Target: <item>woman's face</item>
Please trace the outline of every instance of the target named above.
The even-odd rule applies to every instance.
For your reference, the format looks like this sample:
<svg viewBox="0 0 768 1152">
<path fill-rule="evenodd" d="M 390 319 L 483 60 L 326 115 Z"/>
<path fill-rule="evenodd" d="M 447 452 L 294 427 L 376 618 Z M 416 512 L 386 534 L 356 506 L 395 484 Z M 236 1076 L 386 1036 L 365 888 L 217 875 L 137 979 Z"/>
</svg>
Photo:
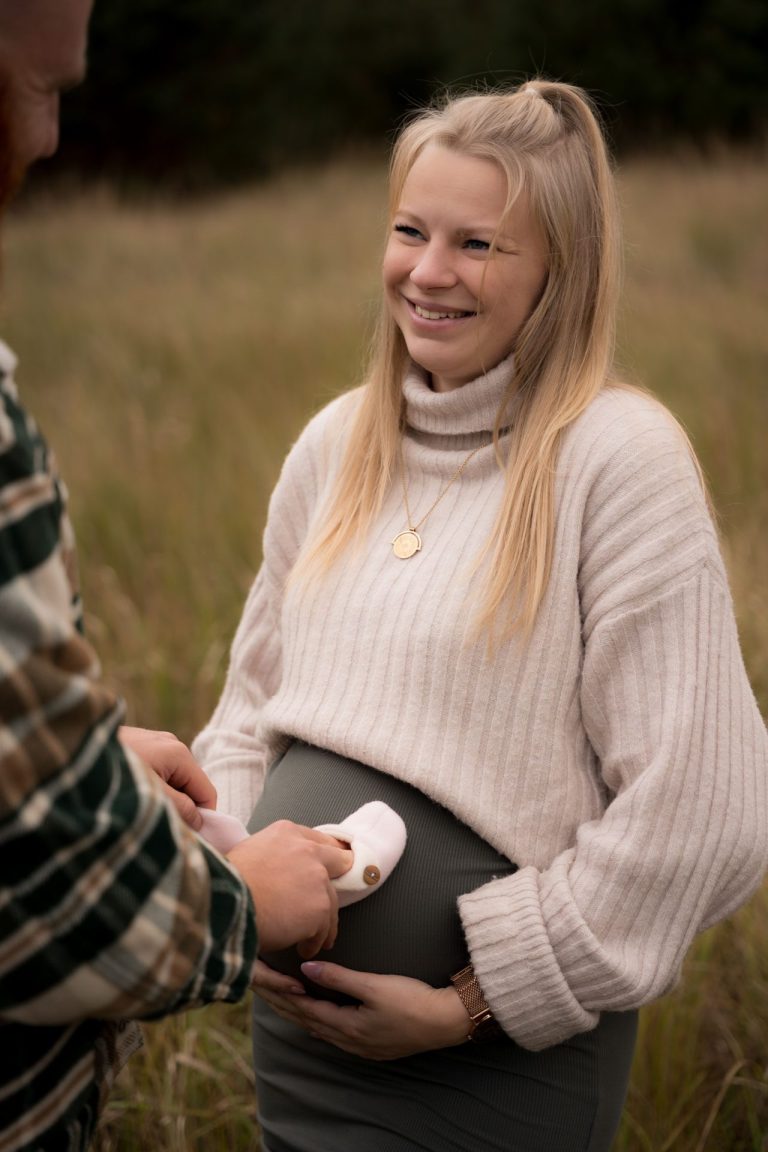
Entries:
<svg viewBox="0 0 768 1152">
<path fill-rule="evenodd" d="M 403 188 L 383 262 L 383 278 L 388 305 L 413 360 L 430 373 L 435 391 L 454 390 L 495 366 L 511 351 L 516 337 L 540 297 L 547 275 L 546 248 L 522 194 L 501 227 L 507 195 L 507 179 L 495 162 L 470 157 L 436 145 L 427 146 L 411 167 Z"/>
</svg>

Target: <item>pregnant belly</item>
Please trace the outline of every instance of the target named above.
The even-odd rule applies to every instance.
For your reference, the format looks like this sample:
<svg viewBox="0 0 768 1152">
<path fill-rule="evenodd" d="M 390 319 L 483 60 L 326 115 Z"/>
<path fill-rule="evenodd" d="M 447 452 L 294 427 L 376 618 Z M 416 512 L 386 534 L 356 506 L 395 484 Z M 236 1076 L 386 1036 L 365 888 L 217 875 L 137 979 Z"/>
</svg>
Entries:
<svg viewBox="0 0 768 1152">
<path fill-rule="evenodd" d="M 264 791 L 248 827 L 254 833 L 280 818 L 311 826 L 338 822 L 369 800 L 380 799 L 401 814 L 409 836 L 403 856 L 388 881 L 373 895 L 340 911 L 338 939 L 334 947 L 317 956 L 357 970 L 407 975 L 437 986 L 447 986 L 451 974 L 467 964 L 467 953 L 457 909 L 457 898 L 495 878 L 513 873 L 517 867 L 450 813 L 415 788 L 360 763 L 296 741 L 269 771 Z M 264 955 L 264 960 L 279 970 L 301 978 L 300 959 L 294 949 Z M 324 993 L 305 979 L 314 995 Z"/>
</svg>

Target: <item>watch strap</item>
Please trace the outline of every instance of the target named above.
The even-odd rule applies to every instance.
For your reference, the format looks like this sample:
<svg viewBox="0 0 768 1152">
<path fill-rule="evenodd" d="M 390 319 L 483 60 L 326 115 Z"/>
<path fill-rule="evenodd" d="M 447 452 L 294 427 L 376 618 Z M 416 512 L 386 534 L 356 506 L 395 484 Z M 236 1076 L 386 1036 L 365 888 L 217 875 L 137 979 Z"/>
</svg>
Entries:
<svg viewBox="0 0 768 1152">
<path fill-rule="evenodd" d="M 478 1042 L 499 1034 L 500 1028 L 494 1017 L 484 996 L 471 963 L 470 963 L 450 978 L 470 1018 L 470 1025 L 468 1039 Z"/>
</svg>

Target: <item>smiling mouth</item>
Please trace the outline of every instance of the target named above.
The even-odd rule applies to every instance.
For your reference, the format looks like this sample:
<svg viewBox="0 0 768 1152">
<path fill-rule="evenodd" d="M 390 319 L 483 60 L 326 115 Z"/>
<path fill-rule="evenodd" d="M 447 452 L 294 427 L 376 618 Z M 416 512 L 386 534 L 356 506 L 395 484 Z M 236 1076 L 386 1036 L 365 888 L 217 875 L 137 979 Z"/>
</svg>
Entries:
<svg viewBox="0 0 768 1152">
<path fill-rule="evenodd" d="M 423 319 L 435 321 L 442 320 L 448 320 L 468 318 L 477 315 L 472 311 L 450 310 L 429 310 L 408 300 L 409 305 L 417 316 Z"/>
</svg>

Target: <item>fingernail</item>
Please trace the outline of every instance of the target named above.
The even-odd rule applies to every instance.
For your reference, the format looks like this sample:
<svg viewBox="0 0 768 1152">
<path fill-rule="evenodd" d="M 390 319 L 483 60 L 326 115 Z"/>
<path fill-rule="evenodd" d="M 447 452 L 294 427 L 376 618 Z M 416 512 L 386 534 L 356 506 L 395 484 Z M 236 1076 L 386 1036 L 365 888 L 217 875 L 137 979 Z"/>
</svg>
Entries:
<svg viewBox="0 0 768 1152">
<path fill-rule="evenodd" d="M 315 979 L 321 976 L 324 965 L 320 962 L 312 961 L 301 963 L 301 969 L 304 975 L 311 979 Z"/>
<path fill-rule="evenodd" d="M 288 992 L 298 995 L 303 995 L 306 991 L 304 987 L 300 985 L 294 985 L 289 988 Z"/>
</svg>

